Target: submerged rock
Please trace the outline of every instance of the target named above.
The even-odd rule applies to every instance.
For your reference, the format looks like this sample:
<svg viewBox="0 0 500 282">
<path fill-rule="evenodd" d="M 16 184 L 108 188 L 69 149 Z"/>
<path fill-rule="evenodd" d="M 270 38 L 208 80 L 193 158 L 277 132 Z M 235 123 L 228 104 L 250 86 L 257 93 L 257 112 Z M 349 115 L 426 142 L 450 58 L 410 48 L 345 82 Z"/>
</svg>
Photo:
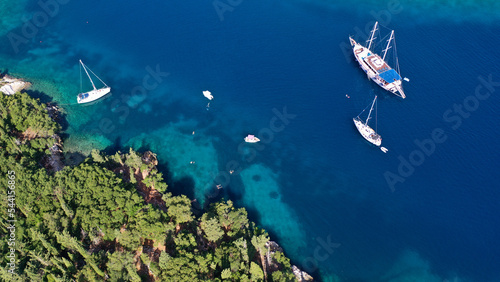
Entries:
<svg viewBox="0 0 500 282">
<path fill-rule="evenodd" d="M 60 114 L 60 110 L 58 106 L 54 104 L 48 103 L 46 107 L 46 109 L 50 118 L 54 121 L 57 122 L 59 122 L 61 117 Z"/>
</svg>

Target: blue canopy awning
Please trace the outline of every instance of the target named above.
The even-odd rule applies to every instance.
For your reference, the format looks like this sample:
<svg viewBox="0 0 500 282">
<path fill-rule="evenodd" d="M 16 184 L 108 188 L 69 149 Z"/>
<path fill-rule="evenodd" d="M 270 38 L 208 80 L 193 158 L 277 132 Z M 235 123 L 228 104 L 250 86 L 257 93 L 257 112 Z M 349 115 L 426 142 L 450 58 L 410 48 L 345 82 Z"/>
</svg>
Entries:
<svg viewBox="0 0 500 282">
<path fill-rule="evenodd" d="M 384 80 L 389 83 L 391 83 L 395 81 L 401 80 L 401 76 L 393 69 L 391 69 L 382 73 L 379 73 L 379 76 Z"/>
</svg>

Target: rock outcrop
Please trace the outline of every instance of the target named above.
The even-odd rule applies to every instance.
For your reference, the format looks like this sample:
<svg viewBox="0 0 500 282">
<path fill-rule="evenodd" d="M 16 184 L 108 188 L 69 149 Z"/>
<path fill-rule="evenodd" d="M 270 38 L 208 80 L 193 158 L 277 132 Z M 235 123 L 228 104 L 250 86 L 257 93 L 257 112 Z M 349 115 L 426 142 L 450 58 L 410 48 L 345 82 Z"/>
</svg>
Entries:
<svg viewBox="0 0 500 282">
<path fill-rule="evenodd" d="M 312 277 L 307 273 L 304 271 L 300 270 L 297 266 L 293 265 L 292 264 L 292 269 L 295 276 L 299 282 L 309 281 L 313 281 L 313 277 Z"/>
<path fill-rule="evenodd" d="M 272 256 L 277 252 L 283 252 L 283 250 L 277 243 L 273 241 L 268 241 L 270 242 L 267 242 L 266 246 L 268 250 L 266 254 L 266 260 L 267 268 L 269 272 L 273 272 L 277 270 L 279 270 L 280 266 L 275 260 Z M 300 270 L 297 266 L 293 265 L 292 266 L 292 270 L 296 278 L 299 282 L 311 281 L 315 280 L 309 274 L 304 271 Z"/>
<path fill-rule="evenodd" d="M 42 161 L 43 166 L 49 171 L 55 172 L 58 171 L 62 170 L 64 167 L 64 157 L 62 147 L 62 141 L 60 137 L 55 134 L 51 137 L 55 139 L 55 142 L 53 146 L 49 148 L 51 155 L 44 158 Z"/>
<path fill-rule="evenodd" d="M 0 79 L 0 92 L 1 92 L 7 95 L 12 95 L 24 89 L 28 88 L 31 84 L 22 80 L 5 75 L 4 77 Z"/>
<path fill-rule="evenodd" d="M 50 118 L 54 121 L 59 123 L 60 119 L 61 119 L 60 110 L 58 106 L 50 103 L 48 103 L 46 107 L 46 109 Z"/>
</svg>

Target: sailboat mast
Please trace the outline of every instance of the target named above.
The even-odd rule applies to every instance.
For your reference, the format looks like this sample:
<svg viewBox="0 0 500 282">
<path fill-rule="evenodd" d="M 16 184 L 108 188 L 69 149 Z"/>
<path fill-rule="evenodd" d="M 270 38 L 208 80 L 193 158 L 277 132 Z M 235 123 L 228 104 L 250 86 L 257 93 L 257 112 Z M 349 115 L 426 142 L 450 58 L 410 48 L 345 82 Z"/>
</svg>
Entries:
<svg viewBox="0 0 500 282">
<path fill-rule="evenodd" d="M 382 51 L 384 52 L 382 60 L 385 60 L 386 55 L 388 50 L 389 49 L 391 48 L 390 45 L 391 40 L 394 39 L 394 29 L 391 33 L 390 38 L 389 37 L 388 42 L 386 48 Z"/>
<path fill-rule="evenodd" d="M 371 113 L 373 109 L 375 102 L 377 98 L 377 97 L 376 95 L 374 99 L 371 107 L 367 118 L 365 124 L 366 125 L 367 125 L 370 118 Z"/>
<path fill-rule="evenodd" d="M 377 29 L 378 22 L 375 22 L 373 29 L 371 32 L 371 35 L 369 41 L 368 39 L 369 45 L 368 43 L 367 49 L 370 49 L 372 43 L 375 38 L 374 39 L 374 35 Z"/>
<path fill-rule="evenodd" d="M 82 92 L 83 86 L 82 76 L 82 72 L 81 71 L 82 67 L 81 64 L 79 68 L 80 72 L 80 93 Z"/>
<path fill-rule="evenodd" d="M 86 67 L 81 60 L 79 60 L 85 71 L 91 82 L 94 89 L 95 91 L 96 89 L 96 88 L 88 72 L 87 71 Z"/>
<path fill-rule="evenodd" d="M 375 108 L 376 112 L 375 114 L 376 118 L 375 131 L 376 132 L 378 131 L 378 127 L 377 129 L 378 123 L 378 108 L 376 104 Z"/>
</svg>

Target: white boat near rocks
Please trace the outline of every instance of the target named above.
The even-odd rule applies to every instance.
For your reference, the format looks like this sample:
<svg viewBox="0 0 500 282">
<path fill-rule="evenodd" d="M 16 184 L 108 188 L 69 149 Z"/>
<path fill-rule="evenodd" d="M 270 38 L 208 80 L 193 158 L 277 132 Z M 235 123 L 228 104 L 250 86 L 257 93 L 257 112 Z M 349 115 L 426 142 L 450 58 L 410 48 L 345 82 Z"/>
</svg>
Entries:
<svg viewBox="0 0 500 282">
<path fill-rule="evenodd" d="M 102 97 L 110 92 L 111 88 L 108 86 L 80 60 L 79 62 L 85 71 L 93 87 L 93 90 L 87 92 L 83 92 L 77 95 L 77 101 L 79 104 L 88 103 L 94 101 Z M 92 79 L 87 70 L 88 70 L 104 84 L 104 87 L 97 89 Z"/>
</svg>

